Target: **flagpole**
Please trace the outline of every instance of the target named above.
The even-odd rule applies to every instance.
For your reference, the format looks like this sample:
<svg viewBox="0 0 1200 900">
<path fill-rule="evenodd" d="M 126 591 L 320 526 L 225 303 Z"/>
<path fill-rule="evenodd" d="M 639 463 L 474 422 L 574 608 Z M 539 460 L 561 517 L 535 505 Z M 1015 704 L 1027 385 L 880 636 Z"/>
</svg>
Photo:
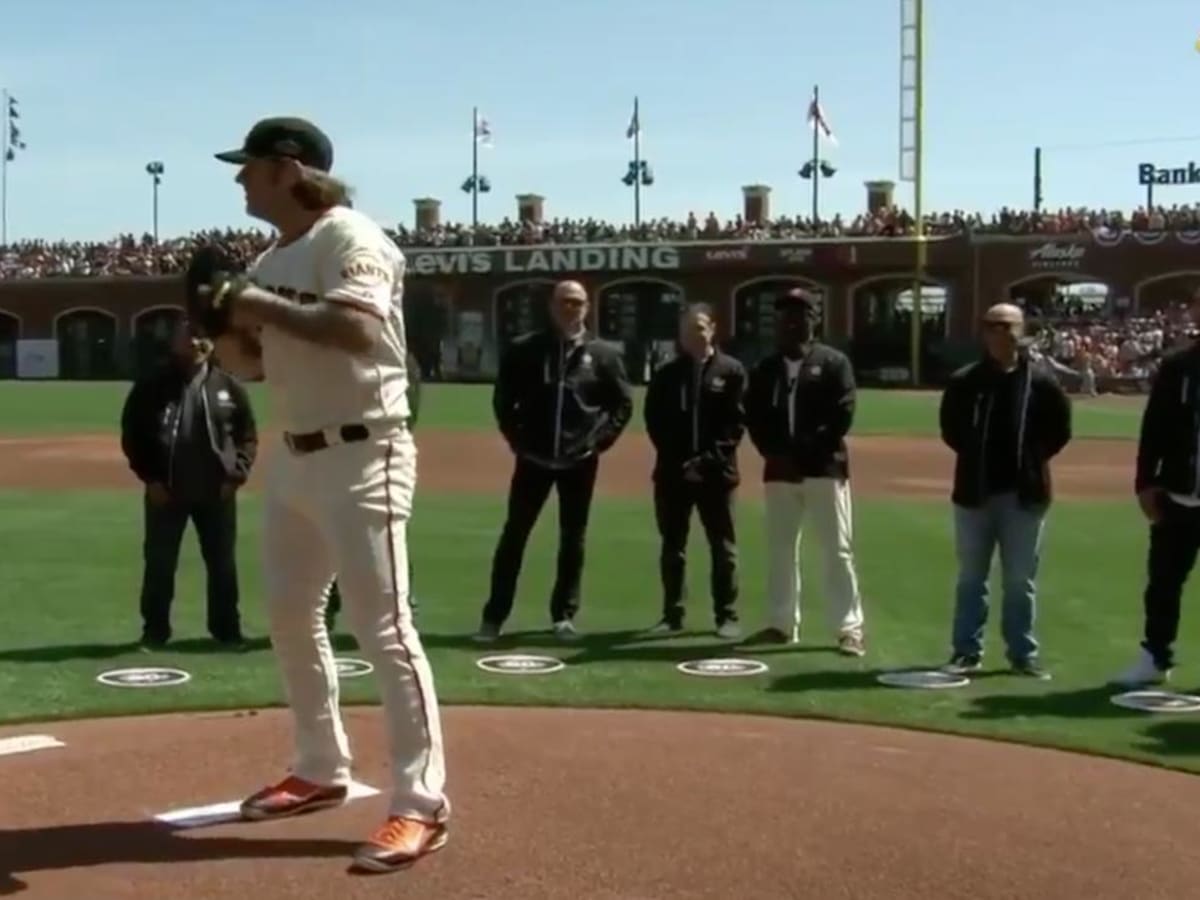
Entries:
<svg viewBox="0 0 1200 900">
<path fill-rule="evenodd" d="M 819 183 L 821 175 L 819 165 L 820 161 L 819 140 L 819 131 L 820 123 L 819 90 L 818 86 L 814 84 L 812 98 L 812 164 L 813 168 L 812 177 L 812 216 L 814 228 L 819 223 Z"/>
<path fill-rule="evenodd" d="M 478 173 L 479 120 L 477 107 L 473 107 L 472 138 L 472 176 L 471 180 L 472 190 L 472 244 L 478 227 L 478 194 L 479 188 Z"/>
<path fill-rule="evenodd" d="M 640 191 L 642 178 L 641 173 L 640 130 L 639 100 L 635 95 L 634 118 L 635 126 L 634 137 L 634 156 L 635 170 L 634 193 L 634 210 L 635 228 L 640 228 Z"/>
<path fill-rule="evenodd" d="M 7 246 L 7 180 L 10 146 L 9 141 L 11 124 L 9 94 L 6 88 L 0 91 L 0 106 L 3 110 L 2 140 L 0 140 L 0 246 Z"/>
</svg>

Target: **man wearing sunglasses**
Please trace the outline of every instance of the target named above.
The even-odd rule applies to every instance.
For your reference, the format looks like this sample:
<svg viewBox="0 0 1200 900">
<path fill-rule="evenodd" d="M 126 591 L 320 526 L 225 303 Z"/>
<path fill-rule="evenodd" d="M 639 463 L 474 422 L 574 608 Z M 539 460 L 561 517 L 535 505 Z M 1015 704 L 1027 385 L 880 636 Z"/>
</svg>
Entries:
<svg viewBox="0 0 1200 900">
<path fill-rule="evenodd" d="M 944 670 L 958 675 L 981 670 L 984 628 L 988 617 L 988 580 L 994 551 L 999 547 L 1003 579 L 1001 629 L 1013 673 L 1043 679 L 1050 677 L 1039 661 L 1039 645 L 1034 636 L 1037 576 L 1044 526 L 1052 495 L 1049 463 L 1071 439 L 1071 403 L 1054 376 L 1034 363 L 1024 345 L 1024 315 L 1019 307 L 1003 302 L 990 307 L 983 316 L 983 358 L 953 374 L 939 406 L 942 441 L 956 454 L 952 496 L 958 569 L 952 639 L 954 654 Z"/>
</svg>

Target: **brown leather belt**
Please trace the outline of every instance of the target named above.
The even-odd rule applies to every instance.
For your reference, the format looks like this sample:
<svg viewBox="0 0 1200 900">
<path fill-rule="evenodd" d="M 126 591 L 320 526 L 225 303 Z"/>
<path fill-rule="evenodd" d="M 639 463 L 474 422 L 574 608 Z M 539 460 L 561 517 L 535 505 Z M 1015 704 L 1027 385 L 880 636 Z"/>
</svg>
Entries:
<svg viewBox="0 0 1200 900">
<path fill-rule="evenodd" d="M 371 433 L 367 426 L 360 423 L 312 432 L 298 434 L 284 433 L 284 442 L 293 453 L 303 455 L 322 450 L 340 443 L 355 443 L 367 440 Z"/>
</svg>

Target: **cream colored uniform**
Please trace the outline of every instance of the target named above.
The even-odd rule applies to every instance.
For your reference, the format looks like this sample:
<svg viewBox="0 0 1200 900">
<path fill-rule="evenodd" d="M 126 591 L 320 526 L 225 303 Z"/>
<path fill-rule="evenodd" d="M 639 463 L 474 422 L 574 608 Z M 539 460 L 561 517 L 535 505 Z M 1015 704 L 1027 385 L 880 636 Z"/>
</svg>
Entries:
<svg viewBox="0 0 1200 900">
<path fill-rule="evenodd" d="M 345 784 L 351 780 L 351 753 L 339 710 L 339 682 L 324 619 L 325 589 L 336 571 L 347 617 L 364 656 L 374 665 L 386 719 L 394 781 L 391 814 L 442 822 L 449 817 L 440 715 L 431 669 L 412 618 L 409 597 L 406 530 L 416 482 L 417 452 L 407 424 L 406 336 L 401 304 L 406 259 L 385 232 L 365 215 L 347 208 L 335 208 L 320 218 L 305 236 L 286 246 L 268 248 L 248 272 L 256 285 L 300 303 L 345 303 L 382 319 L 382 339 L 371 353 L 358 355 L 305 342 L 268 326 L 260 334 L 265 381 L 283 430 L 293 435 L 325 430 L 334 445 L 302 455 L 285 446 L 269 457 L 262 556 L 270 634 L 294 718 L 297 756 L 292 773 L 316 784 Z M 340 426 L 367 424 L 372 437 L 360 442 L 339 442 Z"/>
</svg>

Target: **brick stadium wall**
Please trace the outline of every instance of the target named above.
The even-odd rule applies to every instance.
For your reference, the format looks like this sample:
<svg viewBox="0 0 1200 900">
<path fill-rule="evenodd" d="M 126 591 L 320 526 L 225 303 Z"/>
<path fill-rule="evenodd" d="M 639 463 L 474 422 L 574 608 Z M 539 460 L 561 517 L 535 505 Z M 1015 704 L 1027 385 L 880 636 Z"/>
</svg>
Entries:
<svg viewBox="0 0 1200 900">
<path fill-rule="evenodd" d="M 535 324 L 544 296 L 555 279 L 575 276 L 587 286 L 593 297 L 592 325 L 603 337 L 623 341 L 635 375 L 654 354 L 654 341 L 671 342 L 679 301 L 705 301 L 717 307 L 725 346 L 751 360 L 770 346 L 770 317 L 764 308 L 772 291 L 793 282 L 821 290 L 826 299 L 825 337 L 852 352 L 864 382 L 885 379 L 889 368 L 900 378 L 908 365 L 908 320 L 892 313 L 893 298 L 910 286 L 916 244 L 907 238 L 876 239 L 569 246 L 470 249 L 418 248 L 406 251 L 409 261 L 406 308 L 411 343 L 429 376 L 466 380 L 490 378 L 501 349 L 513 335 Z M 938 238 L 929 241 L 927 282 L 947 291 L 946 314 L 929 318 L 925 328 L 923 370 L 933 382 L 972 352 L 975 323 L 984 305 L 1018 294 L 1034 298 L 1051 292 L 1059 281 L 1094 281 L 1107 284 L 1112 298 L 1126 298 L 1131 309 L 1161 306 L 1200 286 L 1200 267 L 1190 263 L 1200 245 L 1200 232 L 1149 234 Z M 168 321 L 184 304 L 179 277 L 128 277 L 0 281 L 0 377 L 14 377 L 12 344 L 18 339 L 59 338 L 62 377 L 127 377 L 152 356 Z"/>
</svg>

